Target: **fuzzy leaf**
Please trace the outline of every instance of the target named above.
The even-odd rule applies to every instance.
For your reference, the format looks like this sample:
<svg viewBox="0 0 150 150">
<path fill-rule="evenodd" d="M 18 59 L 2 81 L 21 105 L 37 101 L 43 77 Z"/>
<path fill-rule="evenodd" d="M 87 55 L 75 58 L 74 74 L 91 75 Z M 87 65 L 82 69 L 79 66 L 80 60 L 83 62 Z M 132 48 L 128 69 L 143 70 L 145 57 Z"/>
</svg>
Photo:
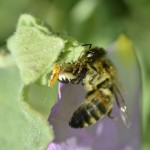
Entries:
<svg viewBox="0 0 150 150">
<path fill-rule="evenodd" d="M 30 125 L 30 128 L 28 128 L 25 139 L 26 143 L 25 147 L 28 149 L 31 149 L 42 150 L 46 148 L 49 141 L 51 141 L 53 138 L 53 133 L 47 121 L 48 116 L 51 108 L 54 104 L 57 97 L 57 92 L 47 88 L 48 87 L 42 87 L 35 84 L 30 84 L 32 85 L 23 86 L 23 87 L 21 91 L 21 96 L 19 102 L 21 109 L 22 110 Z"/>
<path fill-rule="evenodd" d="M 47 69 L 49 69 L 49 73 L 52 63 L 56 61 L 61 51 L 63 50 L 65 41 L 57 36 L 53 35 L 52 34 L 47 28 L 40 24 L 39 26 L 39 22 L 36 19 L 29 15 L 22 15 L 19 20 L 17 27 L 17 30 L 13 36 L 8 39 L 8 43 L 7 44 L 9 49 L 13 55 L 20 70 L 22 78 L 25 84 L 28 84 L 37 80 L 40 76 L 44 74 Z"/>
<path fill-rule="evenodd" d="M 41 150 L 45 149 L 49 142 L 53 140 L 53 133 L 47 121 L 50 112 L 52 107 L 56 101 L 58 92 L 57 91 L 57 83 L 54 87 L 48 88 L 46 83 L 48 82 L 47 75 L 51 70 L 51 66 L 57 61 L 61 61 L 62 63 L 67 62 L 76 61 L 81 54 L 86 48 L 72 38 L 68 36 L 54 33 L 48 26 L 42 24 L 40 21 L 29 15 L 22 15 L 18 22 L 16 33 L 8 39 L 7 45 L 13 56 L 16 62 L 21 74 L 23 81 L 23 86 L 20 92 L 19 101 L 19 105 L 21 110 L 24 114 L 26 119 L 26 125 L 23 125 L 23 139 L 25 144 L 21 144 L 23 148 L 21 149 L 32 149 Z M 44 86 L 38 83 L 43 83 Z"/>
<path fill-rule="evenodd" d="M 15 66 L 4 69 L 0 69 L 0 92 L 1 90 L 0 99 L 0 103 L 1 107 L 0 112 L 0 128 L 3 130 L 0 130 L 0 149 L 7 150 L 42 150 L 46 149 L 47 145 L 53 138 L 53 133 L 51 128 L 47 121 L 51 108 L 54 104 L 57 97 L 57 83 L 54 88 L 49 88 L 45 86 L 41 86 L 34 84 L 23 86 L 20 94 L 21 81 L 18 70 Z M 18 100 L 19 97 L 19 102 Z"/>
<path fill-rule="evenodd" d="M 13 59 L 12 55 L 9 54 L 11 53 L 7 53 L 4 49 L 0 49 L 0 68 L 4 68 L 9 67 L 13 65 L 15 65 L 14 59 Z"/>
</svg>

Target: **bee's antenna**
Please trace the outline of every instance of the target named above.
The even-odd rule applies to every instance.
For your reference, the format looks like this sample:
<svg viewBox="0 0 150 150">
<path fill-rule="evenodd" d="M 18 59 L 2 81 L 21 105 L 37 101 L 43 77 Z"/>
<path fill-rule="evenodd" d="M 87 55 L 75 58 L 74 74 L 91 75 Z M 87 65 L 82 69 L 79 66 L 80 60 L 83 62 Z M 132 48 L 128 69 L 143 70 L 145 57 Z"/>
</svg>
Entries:
<svg viewBox="0 0 150 150">
<path fill-rule="evenodd" d="M 82 44 L 82 46 L 89 46 L 89 49 L 91 49 L 92 45 L 93 44 Z"/>
</svg>

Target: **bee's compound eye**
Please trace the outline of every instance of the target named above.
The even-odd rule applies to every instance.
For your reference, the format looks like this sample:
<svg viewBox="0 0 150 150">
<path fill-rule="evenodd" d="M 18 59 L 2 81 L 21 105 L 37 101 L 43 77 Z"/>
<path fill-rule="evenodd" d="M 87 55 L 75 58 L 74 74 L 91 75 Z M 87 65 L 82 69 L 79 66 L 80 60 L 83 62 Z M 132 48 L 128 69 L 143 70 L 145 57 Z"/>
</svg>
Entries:
<svg viewBox="0 0 150 150">
<path fill-rule="evenodd" d="M 94 56 L 96 53 L 94 50 L 91 50 L 86 53 L 86 57 L 90 58 Z"/>
<path fill-rule="evenodd" d="M 86 57 L 90 59 L 91 61 L 91 59 L 94 60 L 100 57 L 103 57 L 106 53 L 106 51 L 102 48 L 96 48 L 98 47 L 94 48 L 90 50 L 86 53 Z"/>
<path fill-rule="evenodd" d="M 88 53 L 87 56 L 89 58 L 93 57 L 95 55 L 92 53 Z"/>
</svg>

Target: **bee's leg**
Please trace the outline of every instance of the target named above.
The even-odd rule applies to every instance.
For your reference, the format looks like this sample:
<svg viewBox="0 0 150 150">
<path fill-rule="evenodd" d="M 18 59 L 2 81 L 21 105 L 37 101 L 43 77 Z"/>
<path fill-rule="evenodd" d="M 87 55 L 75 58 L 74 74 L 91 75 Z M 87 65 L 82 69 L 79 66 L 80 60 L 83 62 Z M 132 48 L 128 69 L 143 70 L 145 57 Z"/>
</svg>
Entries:
<svg viewBox="0 0 150 150">
<path fill-rule="evenodd" d="M 77 75 L 78 77 L 78 81 L 80 84 L 81 80 L 82 82 L 85 77 L 87 73 L 87 68 L 86 68 L 82 66 L 83 67 L 80 71 L 80 68 Z"/>
<path fill-rule="evenodd" d="M 72 72 L 72 74 L 76 76 L 77 78 L 75 82 L 77 84 L 78 84 L 84 79 L 87 72 L 87 68 L 86 68 L 84 63 L 76 63 L 73 68 L 74 68 Z"/>
<path fill-rule="evenodd" d="M 82 63 L 76 62 L 78 63 L 74 63 L 76 64 L 72 67 L 74 68 L 72 73 L 75 75 L 80 75 L 83 71 L 84 67 L 85 69 L 85 65 L 86 64 Z"/>
<path fill-rule="evenodd" d="M 76 63 L 75 64 L 73 67 L 74 68 L 72 72 L 73 75 L 77 75 L 79 70 L 80 64 L 78 62 Z"/>
<path fill-rule="evenodd" d="M 90 65 L 91 68 L 96 72 L 98 72 L 96 68 L 94 67 L 96 66 Z"/>
<path fill-rule="evenodd" d="M 97 75 L 97 73 L 93 75 L 89 80 L 89 84 L 92 84 L 93 81 Z"/>
<path fill-rule="evenodd" d="M 96 77 L 98 75 L 97 70 L 93 65 L 90 65 L 90 66 L 94 71 L 92 78 L 91 76 L 88 83 L 91 84 L 92 84 L 93 81 Z"/>
<path fill-rule="evenodd" d="M 117 117 L 112 116 L 112 109 L 108 112 L 107 116 L 112 119 L 115 120 L 117 120 Z"/>
</svg>

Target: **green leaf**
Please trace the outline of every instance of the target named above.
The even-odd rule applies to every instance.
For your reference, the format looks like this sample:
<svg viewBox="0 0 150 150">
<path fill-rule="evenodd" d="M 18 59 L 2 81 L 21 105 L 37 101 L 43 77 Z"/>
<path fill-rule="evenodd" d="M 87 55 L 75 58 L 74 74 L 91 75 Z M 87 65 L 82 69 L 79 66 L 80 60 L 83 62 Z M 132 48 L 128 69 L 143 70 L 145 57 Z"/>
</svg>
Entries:
<svg viewBox="0 0 150 150">
<path fill-rule="evenodd" d="M 68 62 L 77 61 L 77 60 L 83 53 L 88 47 L 84 46 L 82 46 L 82 44 L 77 41 L 73 38 L 66 35 L 60 34 L 59 33 L 59 37 L 60 37 L 64 40 L 66 41 L 65 46 L 65 47 L 64 51 L 62 51 L 59 57 L 59 59 L 62 63 L 64 62 Z"/>
<path fill-rule="evenodd" d="M 17 27 L 17 30 L 13 36 L 9 38 L 7 44 L 8 48 L 11 52 L 14 57 L 19 68 L 21 73 L 22 78 L 25 84 L 28 84 L 35 81 L 36 80 L 46 72 L 48 69 L 50 73 L 52 63 L 56 61 L 60 53 L 64 48 L 65 41 L 57 36 L 56 36 L 50 32 L 45 26 L 38 24 L 40 23 L 36 19 L 29 15 L 22 15 L 19 20 Z"/>
<path fill-rule="evenodd" d="M 24 85 L 21 91 L 21 95 L 20 100 L 19 99 L 21 109 L 23 112 L 28 121 L 29 124 L 30 122 L 30 127 L 28 131 L 28 135 L 25 140 L 27 144 L 28 145 L 26 145 L 28 149 L 32 149 L 41 150 L 45 149 L 49 142 L 53 140 L 53 134 L 52 130 L 49 125 L 47 120 L 48 120 L 49 113 L 57 98 L 57 91 L 55 87 L 55 91 L 54 91 L 47 87 L 42 86 L 42 87 L 35 84 L 31 84 L 33 85 L 28 85 L 26 86 Z"/>
<path fill-rule="evenodd" d="M 0 103 L 1 107 L 0 112 L 0 123 L 1 121 L 0 128 L 1 128 L 0 135 L 0 149 L 25 150 L 29 149 L 30 150 L 36 149 L 37 150 L 41 150 L 46 149 L 47 144 L 53 139 L 53 133 L 47 121 L 50 110 L 54 103 L 57 98 L 57 90 L 51 89 L 43 86 L 39 88 L 37 85 L 23 86 L 21 93 L 21 98 L 20 95 L 21 79 L 20 79 L 18 70 L 14 67 L 10 67 L 6 69 L 0 69 L 0 76 L 1 74 L 0 83 L 0 92 L 1 90 L 0 99 Z M 35 97 L 30 96 L 32 95 L 37 95 L 37 91 L 39 96 Z M 40 109 L 38 109 L 38 105 L 41 105 Z M 35 105 L 33 101 L 37 103 Z M 19 98 L 19 103 L 17 102 Z"/>
<path fill-rule="evenodd" d="M 22 89 L 21 88 L 21 93 L 20 102 L 22 108 L 24 109 L 24 106 L 21 104 L 27 103 L 36 111 L 38 111 L 46 120 L 48 119 L 51 108 L 55 103 L 58 97 L 58 93 L 57 88 L 58 90 L 58 84 L 56 84 L 52 87 L 44 86 L 39 85 L 35 83 L 33 83 L 29 85 L 24 85 Z"/>
<path fill-rule="evenodd" d="M 45 149 L 49 142 L 53 140 L 53 133 L 47 120 L 51 110 L 57 99 L 57 95 L 58 93 L 57 88 L 57 84 L 50 88 L 47 87 L 48 75 L 51 71 L 52 65 L 59 61 L 62 63 L 67 62 L 76 61 L 85 49 L 79 42 L 72 38 L 66 35 L 55 33 L 50 29 L 50 27 L 40 21 L 29 15 L 22 15 L 18 22 L 17 29 L 14 35 L 9 38 L 7 42 L 7 46 L 16 62 L 21 74 L 23 81 L 23 85 L 20 91 L 20 93 L 16 99 L 19 99 L 19 104 L 17 104 L 18 108 L 25 114 L 18 119 L 23 121 L 21 133 L 18 146 L 20 146 L 23 148 L 15 148 L 18 149 L 41 150 Z M 18 127 L 18 123 L 14 122 L 14 126 Z M 19 110 L 19 114 L 21 113 Z M 17 143 L 16 142 L 11 143 Z"/>
<path fill-rule="evenodd" d="M 15 65 L 15 63 L 13 58 L 11 54 L 7 52 L 6 51 L 6 50 L 0 48 L 0 68 L 4 68 L 9 67 L 13 65 Z"/>
<path fill-rule="evenodd" d="M 21 81 L 17 67 L 10 67 L 6 69 L 0 69 L 0 92 L 1 90 L 0 99 L 0 103 L 1 107 L 0 112 L 0 128 L 3 130 L 0 130 L 0 149 L 9 150 L 9 149 L 14 150 L 45 150 L 48 144 L 53 138 L 53 133 L 51 128 L 47 121 L 51 108 L 54 104 L 57 97 L 57 83 L 54 88 L 49 88 L 46 86 L 41 86 L 34 84 L 26 85 L 26 86 L 21 85 Z M 21 93 L 19 89 L 21 86 L 22 86 Z"/>
</svg>

